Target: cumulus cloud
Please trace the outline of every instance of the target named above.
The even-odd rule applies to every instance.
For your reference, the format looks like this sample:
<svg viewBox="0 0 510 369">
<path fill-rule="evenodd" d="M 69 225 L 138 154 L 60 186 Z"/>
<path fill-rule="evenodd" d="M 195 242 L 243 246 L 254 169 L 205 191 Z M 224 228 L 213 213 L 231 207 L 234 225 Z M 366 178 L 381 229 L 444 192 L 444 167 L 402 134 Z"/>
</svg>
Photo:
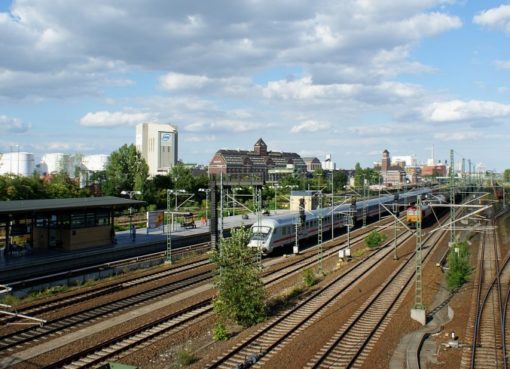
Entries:
<svg viewBox="0 0 510 369">
<path fill-rule="evenodd" d="M 296 125 L 291 128 L 291 132 L 294 133 L 311 132 L 315 132 L 328 129 L 330 128 L 330 123 L 326 122 L 321 122 L 312 120 L 308 120 L 306 121 L 305 121 L 300 124 Z"/>
<path fill-rule="evenodd" d="M 5 133 L 23 133 L 27 131 L 31 128 L 31 125 L 20 120 L 21 119 L 13 118 L 4 115 L 0 115 L 0 132 L 2 131 Z"/>
<path fill-rule="evenodd" d="M 453 122 L 491 119 L 505 118 L 510 116 L 510 105 L 489 101 L 469 100 L 471 101 L 453 100 L 449 101 L 432 103 L 423 110 L 423 117 L 427 120 L 433 122 Z"/>
<path fill-rule="evenodd" d="M 446 142 L 459 141 L 466 141 L 479 139 L 482 137 L 481 133 L 472 131 L 464 132 L 459 132 L 442 132 L 434 134 L 434 138 L 440 141 Z"/>
<path fill-rule="evenodd" d="M 208 77 L 204 76 L 199 76 L 191 75 L 176 73 L 170 73 L 165 75 L 160 78 L 160 85 L 163 89 L 170 90 L 193 89 L 199 89 L 208 84 L 212 82 Z"/>
<path fill-rule="evenodd" d="M 101 111 L 97 112 L 90 112 L 88 113 L 80 119 L 80 125 L 88 127 L 111 127 L 127 125 L 127 126 L 131 126 L 152 120 L 151 114 L 143 112 L 132 112 L 128 111 L 118 112 Z"/>
<path fill-rule="evenodd" d="M 500 5 L 499 7 L 493 8 L 483 11 L 478 14 L 473 18 L 473 22 L 478 25 L 486 27 L 490 29 L 502 31 L 506 33 L 510 33 L 510 5 Z"/>
<path fill-rule="evenodd" d="M 35 2 L 17 1 L 12 4 L 9 14 L 0 13 L 0 69 L 17 74 L 21 87 L 10 92 L 8 96 L 33 95 L 44 95 L 44 88 L 38 88 L 37 74 L 47 88 L 54 83 L 53 75 L 60 73 L 63 84 L 84 95 L 101 92 L 112 83 L 126 81 L 120 74 L 132 72 L 162 70 L 172 72 L 161 77 L 160 86 L 170 91 L 208 87 L 219 80 L 233 88 L 232 94 L 238 92 L 239 83 L 226 83 L 225 78 L 244 77 L 275 65 L 298 65 L 309 71 L 314 77 L 318 77 L 326 59 L 330 69 L 338 72 L 321 75 L 330 83 L 349 76 L 356 79 L 408 72 L 423 72 L 428 67 L 409 60 L 408 49 L 418 41 L 462 26 L 460 19 L 442 12 L 428 10 L 439 5 L 448 4 L 450 0 L 330 2 L 326 0 L 289 2 L 288 0 L 233 3 L 225 0 L 219 0 L 212 3 L 184 3 L 179 5 L 152 0 L 144 1 L 143 5 L 136 1 L 128 0 L 120 6 L 115 0 L 100 0 L 56 2 L 49 0 Z M 79 80 L 73 73 L 86 70 Z M 0 80 L 0 91 L 4 87 Z"/>
</svg>

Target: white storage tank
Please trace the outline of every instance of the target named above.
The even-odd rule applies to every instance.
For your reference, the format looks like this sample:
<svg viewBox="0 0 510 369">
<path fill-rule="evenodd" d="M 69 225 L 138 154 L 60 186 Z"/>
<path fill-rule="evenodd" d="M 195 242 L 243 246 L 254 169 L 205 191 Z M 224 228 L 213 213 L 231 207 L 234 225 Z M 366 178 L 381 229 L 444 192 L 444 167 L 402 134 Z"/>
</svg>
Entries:
<svg viewBox="0 0 510 369">
<path fill-rule="evenodd" d="M 42 174 L 45 175 L 45 174 L 58 173 L 64 171 L 69 173 L 70 171 L 69 155 L 62 153 L 49 153 L 43 155 L 41 161 Z"/>
<path fill-rule="evenodd" d="M 8 153 L 1 154 L 0 161 L 0 175 L 9 174 L 14 174 L 22 176 L 30 176 L 34 174 L 35 166 L 35 162 L 33 153 L 23 152 L 10 152 Z"/>
<path fill-rule="evenodd" d="M 98 171 L 104 171 L 106 167 L 106 164 L 108 159 L 108 155 L 101 154 L 97 154 L 95 155 L 90 155 L 84 156 L 82 160 L 82 164 L 85 168 L 86 170 L 95 172 Z"/>
</svg>

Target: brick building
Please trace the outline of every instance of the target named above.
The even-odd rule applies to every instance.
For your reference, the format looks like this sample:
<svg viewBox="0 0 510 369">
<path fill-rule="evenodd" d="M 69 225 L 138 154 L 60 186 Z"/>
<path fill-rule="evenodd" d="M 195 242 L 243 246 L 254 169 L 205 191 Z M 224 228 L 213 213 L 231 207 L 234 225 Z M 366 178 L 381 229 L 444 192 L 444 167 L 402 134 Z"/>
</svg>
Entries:
<svg viewBox="0 0 510 369">
<path fill-rule="evenodd" d="M 287 152 L 278 152 L 268 151 L 265 142 L 260 138 L 254 145 L 253 151 L 222 149 L 216 152 L 209 164 L 209 175 L 218 175 L 222 173 L 227 176 L 232 177 L 255 176 L 266 181 L 274 181 L 278 180 L 282 173 L 292 173 L 296 172 L 300 174 L 305 173 L 307 169 L 306 164 L 298 154 Z M 286 171 L 279 171 L 275 169 L 286 169 Z M 268 178 L 271 171 L 273 178 Z"/>
</svg>

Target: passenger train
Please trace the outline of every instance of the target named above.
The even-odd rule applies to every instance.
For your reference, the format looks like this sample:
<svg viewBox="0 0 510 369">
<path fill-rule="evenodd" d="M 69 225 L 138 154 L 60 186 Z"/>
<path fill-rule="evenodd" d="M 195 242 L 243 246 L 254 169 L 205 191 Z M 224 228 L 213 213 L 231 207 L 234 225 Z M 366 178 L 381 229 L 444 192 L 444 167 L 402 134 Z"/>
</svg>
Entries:
<svg viewBox="0 0 510 369">
<path fill-rule="evenodd" d="M 347 215 L 351 213 L 353 222 L 359 221 L 363 219 L 364 208 L 366 207 L 366 216 L 371 217 L 385 212 L 384 208 L 379 209 L 382 204 L 390 205 L 394 203 L 396 197 L 392 195 L 386 195 L 380 197 L 357 202 L 353 204 L 345 204 L 333 207 L 318 209 L 306 213 L 302 223 L 298 212 L 289 214 L 266 217 L 262 218 L 252 225 L 251 230 L 252 235 L 247 247 L 259 248 L 265 254 L 269 254 L 278 248 L 295 243 L 295 232 L 296 222 L 300 223 L 300 231 L 298 234 L 299 240 L 307 239 L 318 235 L 319 223 L 319 219 L 322 215 L 323 232 L 331 232 L 332 222 L 335 229 L 346 227 L 349 220 Z M 400 194 L 398 201 L 399 206 L 406 206 L 410 203 L 416 202 L 417 195 L 423 196 L 432 192 L 431 188 L 422 188 Z"/>
</svg>

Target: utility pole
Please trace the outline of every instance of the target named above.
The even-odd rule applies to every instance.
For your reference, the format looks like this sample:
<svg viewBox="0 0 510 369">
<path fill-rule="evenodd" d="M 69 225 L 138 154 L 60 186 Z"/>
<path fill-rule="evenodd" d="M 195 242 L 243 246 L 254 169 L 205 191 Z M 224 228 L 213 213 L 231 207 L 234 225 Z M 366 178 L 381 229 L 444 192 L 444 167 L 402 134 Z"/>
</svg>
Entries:
<svg viewBox="0 0 510 369">
<path fill-rule="evenodd" d="M 172 264 L 172 257 L 171 253 L 172 251 L 171 230 L 170 216 L 171 210 L 170 202 L 171 198 L 171 190 L 167 189 L 167 214 L 166 221 L 167 227 L 166 248 L 166 263 L 171 264 Z"/>
<path fill-rule="evenodd" d="M 416 245 L 415 256 L 416 260 L 415 283 L 415 302 L 413 307 L 411 311 L 411 318 L 418 321 L 423 325 L 425 325 L 426 321 L 425 307 L 423 303 L 422 288 L 422 221 L 421 198 L 418 194 L 416 204 L 417 207 L 416 212 L 416 230 L 415 234 L 416 238 Z"/>
<path fill-rule="evenodd" d="M 319 208 L 318 229 L 318 238 L 319 250 L 318 254 L 319 264 L 319 271 L 322 272 L 323 270 L 322 260 L 323 256 L 323 245 L 322 240 L 323 242 L 323 215 L 322 202 L 323 200 L 322 191 L 319 191 Z"/>
<path fill-rule="evenodd" d="M 398 205 L 399 199 L 399 193 L 397 193 L 394 198 L 394 260 L 398 260 L 397 245 L 397 219 L 399 216 L 399 203 Z"/>
<path fill-rule="evenodd" d="M 452 148 L 450 151 L 450 241 L 449 246 L 452 247 L 455 241 L 454 223 L 456 215 L 455 212 L 455 180 L 454 157 L 454 153 Z"/>
<path fill-rule="evenodd" d="M 257 187 L 255 187 L 256 195 L 256 200 L 257 198 L 256 205 L 257 223 L 259 232 L 261 232 L 260 215 L 261 217 L 261 191 L 262 190 Z M 257 258 L 257 263 L 261 269 L 262 267 L 262 249 L 258 247 Z"/>
<path fill-rule="evenodd" d="M 334 171 L 335 170 L 331 169 L 331 210 L 332 208 L 331 217 L 331 239 L 334 239 L 334 215 L 333 211 L 334 207 Z"/>
<path fill-rule="evenodd" d="M 366 186 L 365 179 L 363 176 L 363 223 L 362 227 L 364 228 L 366 227 L 367 219 L 367 197 L 368 197 L 365 192 L 366 190 Z"/>
</svg>

